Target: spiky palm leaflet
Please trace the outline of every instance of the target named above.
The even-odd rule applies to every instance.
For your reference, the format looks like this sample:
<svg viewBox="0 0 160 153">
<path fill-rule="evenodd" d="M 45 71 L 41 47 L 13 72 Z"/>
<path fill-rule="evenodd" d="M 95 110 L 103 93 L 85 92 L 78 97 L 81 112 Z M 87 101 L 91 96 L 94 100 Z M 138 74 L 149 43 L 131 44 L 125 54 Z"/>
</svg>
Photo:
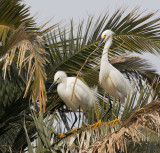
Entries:
<svg viewBox="0 0 160 153">
<path fill-rule="evenodd" d="M 51 67 L 46 67 L 46 72 L 48 76 L 48 81 L 46 82 L 47 88 L 53 79 L 53 75 L 58 69 L 66 71 L 69 75 L 75 75 L 81 66 L 84 62 L 87 56 L 95 49 L 98 42 L 100 38 L 100 34 L 103 29 L 107 29 L 109 28 L 116 32 L 117 36 L 114 38 L 114 42 L 110 54 L 109 53 L 110 58 L 116 55 L 118 56 L 130 51 L 140 52 L 147 51 L 153 53 L 153 47 L 158 53 L 157 43 L 159 40 L 156 36 L 159 27 L 158 23 L 159 19 L 152 22 L 152 25 L 148 24 L 144 24 L 143 28 L 138 29 L 137 25 L 145 23 L 147 19 L 149 19 L 152 15 L 152 13 L 146 17 L 138 19 L 138 15 L 133 15 L 137 10 L 133 11 L 127 15 L 122 17 L 123 11 L 118 10 L 112 17 L 108 17 L 107 13 L 103 18 L 99 17 L 95 25 L 92 17 L 88 20 L 88 23 L 86 27 L 82 24 L 79 25 L 76 36 L 74 36 L 73 25 L 71 22 L 71 28 L 69 31 L 69 35 L 67 30 L 61 29 L 62 28 L 57 29 L 58 33 L 54 32 L 50 34 L 50 32 L 46 38 L 47 42 L 49 45 L 49 55 L 53 55 L 48 57 L 52 64 L 46 65 Z M 93 69 L 93 66 L 97 66 L 97 59 L 97 55 L 100 59 L 101 51 L 97 51 L 89 60 L 82 72 L 83 72 L 81 76 L 87 83 L 87 84 L 91 86 L 98 83 L 97 79 L 98 79 L 98 68 Z M 144 62 L 145 61 L 141 59 L 129 68 L 131 72 L 129 76 L 134 76 L 133 74 L 137 74 L 135 76 L 143 76 L 142 80 L 150 77 L 146 74 L 152 74 L 151 80 L 153 80 L 154 76 L 157 75 L 154 71 L 150 71 Z M 52 110 L 55 111 L 55 108 L 62 105 L 62 101 L 55 95 L 56 91 L 55 88 L 52 93 L 48 93 L 48 101 L 46 110 L 48 111 Z M 26 138 L 22 136 L 24 133 L 22 130 L 22 135 L 17 136 L 17 141 L 20 137 L 21 142 L 17 143 L 18 151 L 22 146 L 24 147 L 25 145 L 21 143 Z M 29 131 L 33 131 L 34 125 L 30 123 L 26 125 Z M 133 38 L 141 38 L 140 40 L 143 42 L 141 46 L 138 45 L 140 41 L 133 41 Z M 144 72 L 138 71 L 140 63 L 142 65 Z M 118 27 L 122 27 L 129 30 L 123 31 Z M 128 22 L 128 18 L 132 18 L 130 24 Z M 84 35 L 82 27 L 85 27 L 85 33 Z M 122 66 L 120 69 L 124 70 L 124 66 Z M 103 95 L 103 91 L 101 90 L 101 94 Z M 137 29 L 137 32 L 133 30 Z M 155 31 L 151 30 L 155 28 Z M 127 70 L 125 67 L 125 73 Z M 147 29 L 149 31 L 144 31 Z M 31 133 L 30 137 L 33 135 Z M 129 25 L 132 23 L 132 26 Z M 143 61 L 143 63 L 139 62 Z M 153 31 L 153 33 L 150 32 Z"/>
<path fill-rule="evenodd" d="M 111 29 L 117 34 L 114 38 L 113 44 L 110 50 L 109 55 L 110 60 L 112 64 L 122 72 L 131 80 L 134 80 L 139 83 L 137 88 L 139 91 L 141 96 L 139 97 L 138 101 L 135 100 L 137 92 L 133 94 L 130 100 L 128 98 L 126 106 L 124 106 L 125 111 L 124 111 L 127 115 L 133 111 L 133 109 L 136 109 L 145 105 L 149 102 L 148 99 L 153 91 L 152 90 L 153 87 L 156 96 L 153 98 L 158 98 L 159 86 L 159 82 L 152 85 L 155 78 L 159 76 L 149 63 L 145 60 L 137 57 L 125 57 L 124 54 L 133 52 L 137 53 L 141 53 L 148 52 L 154 54 L 159 54 L 159 18 L 153 19 L 152 21 L 146 22 L 153 17 L 155 13 L 150 13 L 143 16 L 143 13 L 136 14 L 139 9 L 135 9 L 129 13 L 124 17 L 124 10 L 117 10 L 113 16 L 109 17 L 108 13 L 94 22 L 96 23 L 94 26 L 93 18 L 89 18 L 85 33 L 83 34 L 82 24 L 79 25 L 77 34 L 74 38 L 72 28 L 68 38 L 66 37 L 65 30 L 59 31 L 59 39 L 57 36 L 56 32 L 49 34 L 47 39 L 49 44 L 52 57 L 53 64 L 49 70 L 49 74 L 48 79 L 50 83 L 53 78 L 54 73 L 58 70 L 62 70 L 67 72 L 71 76 L 75 76 L 89 54 L 96 48 L 98 43 L 100 39 L 100 33 L 105 29 Z M 100 50 L 96 51 L 90 58 L 82 71 L 81 75 L 79 77 L 83 79 L 89 86 L 98 85 L 98 80 L 99 60 L 101 56 L 102 45 Z M 115 99 L 113 99 L 113 110 L 111 114 L 107 119 L 114 119 L 117 109 L 118 108 Z M 149 91 L 147 88 L 148 94 L 144 95 L 144 81 L 146 81 L 147 87 L 149 83 L 152 87 Z M 99 88 L 99 92 L 103 98 L 103 91 Z M 52 93 L 49 93 L 49 98 L 51 94 L 51 101 L 55 101 L 52 98 Z M 52 91 L 54 96 L 56 92 L 56 88 Z M 99 116 L 101 114 L 96 111 L 96 116 Z M 133 107 L 136 105 L 138 107 Z"/>
</svg>

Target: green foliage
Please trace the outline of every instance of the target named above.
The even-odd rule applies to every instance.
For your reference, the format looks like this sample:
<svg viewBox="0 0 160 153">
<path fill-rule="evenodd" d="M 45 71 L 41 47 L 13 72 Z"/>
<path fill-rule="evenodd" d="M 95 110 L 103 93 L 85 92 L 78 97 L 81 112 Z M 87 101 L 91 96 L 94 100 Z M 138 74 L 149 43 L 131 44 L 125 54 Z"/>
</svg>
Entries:
<svg viewBox="0 0 160 153">
<path fill-rule="evenodd" d="M 139 9 L 137 8 L 128 13 L 123 9 L 118 9 L 112 16 L 108 13 L 100 16 L 96 19 L 92 16 L 87 21 L 83 21 L 75 27 L 72 20 L 69 27 L 58 26 L 56 24 L 49 28 L 42 31 L 38 28 L 35 28 L 35 23 L 32 17 L 29 17 L 29 9 L 19 1 L 7 0 L 0 0 L 0 10 L 1 14 L 5 14 L 5 19 L 3 15 L 0 18 L 2 25 L 0 25 L 0 57 L 7 58 L 4 56 L 9 50 L 9 49 L 16 45 L 15 54 L 14 59 L 12 55 L 12 65 L 6 69 L 6 77 L 3 81 L 2 68 L 5 60 L 0 60 L 1 73 L 0 77 L 2 81 L 0 83 L 0 99 L 5 98 L 0 103 L 0 109 L 2 113 L 0 116 L 0 144 L 3 148 L 0 150 L 4 152 L 11 146 L 13 152 L 18 152 L 26 150 L 30 152 L 51 152 L 71 150 L 74 151 L 79 148 L 83 149 L 84 143 L 89 146 L 104 138 L 105 136 L 114 134 L 114 129 L 106 124 L 98 130 L 94 131 L 87 128 L 83 128 L 77 132 L 71 133 L 69 132 L 71 125 L 74 121 L 75 117 L 73 113 L 67 108 L 57 94 L 56 87 L 50 92 L 46 92 L 48 100 L 46 104 L 46 112 L 42 114 L 38 114 L 40 105 L 35 104 L 35 111 L 29 111 L 29 104 L 38 100 L 35 94 L 40 93 L 39 91 L 45 95 L 45 88 L 48 89 L 53 79 L 54 74 L 57 70 L 61 70 L 67 72 L 68 76 L 75 76 L 87 58 L 96 48 L 100 40 L 101 32 L 106 29 L 112 29 L 116 34 L 113 39 L 113 43 L 109 53 L 109 59 L 112 65 L 121 71 L 135 86 L 133 91 L 128 97 L 125 104 L 121 108 L 119 116 L 123 123 L 136 111 L 140 108 L 144 107 L 151 101 L 159 98 L 159 82 L 155 78 L 159 77 L 155 70 L 148 61 L 138 57 L 133 56 L 132 54 L 128 56 L 129 53 L 142 53 L 147 52 L 153 54 L 159 54 L 159 44 L 160 40 L 159 35 L 160 31 L 159 22 L 159 18 L 154 18 L 155 12 L 146 14 L 139 12 Z M 91 55 L 78 77 L 90 87 L 98 85 L 98 100 L 93 110 L 80 113 L 81 117 L 80 118 L 83 125 L 96 122 L 108 108 L 108 97 L 104 98 L 104 92 L 98 83 L 99 67 L 99 62 L 101 57 L 103 45 Z M 158 137 L 159 133 L 154 129 L 147 129 L 146 126 L 141 129 L 141 133 L 147 133 L 147 140 L 140 139 L 142 146 L 133 140 L 131 136 L 125 136 L 127 142 L 128 152 L 143 149 L 152 149 L 154 145 L 158 143 Z M 20 40 L 26 40 L 32 44 L 36 49 L 30 55 L 26 48 L 26 54 L 17 55 L 20 50 Z M 112 97 L 113 107 L 112 111 L 105 117 L 105 122 L 111 121 L 118 112 L 118 101 Z M 66 135 L 62 140 L 56 135 L 60 132 L 66 132 Z M 44 38 L 45 42 L 38 41 L 35 33 Z M 26 90 L 27 80 L 31 81 L 27 88 L 28 96 L 26 93 L 26 98 L 23 97 Z M 118 123 L 115 130 L 121 130 L 121 125 Z M 36 71 L 31 71 L 37 63 L 38 65 Z M 30 94 L 34 97 L 31 101 Z M 8 135 L 12 141 L 8 141 Z M 78 118 L 79 113 L 75 113 Z M 148 143 L 151 147 L 146 147 Z M 18 64 L 19 70 L 15 65 Z M 36 55 L 34 59 L 32 54 Z M 44 52 L 46 56 L 42 56 Z M 28 65 L 25 61 L 29 61 Z M 6 138 L 2 141 L 2 137 Z M 31 76 L 35 73 L 34 77 Z"/>
<path fill-rule="evenodd" d="M 57 70 L 62 70 L 66 72 L 70 76 L 75 76 L 83 64 L 90 53 L 95 50 L 100 39 L 101 32 L 105 29 L 111 29 L 117 34 L 114 37 L 113 44 L 110 50 L 109 55 L 109 59 L 111 63 L 123 73 L 131 80 L 136 84 L 133 92 L 128 98 L 125 105 L 122 105 L 121 112 L 119 116 L 123 121 L 135 110 L 144 106 L 153 99 L 157 99 L 159 90 L 159 82 L 153 83 L 155 77 L 159 76 L 148 61 L 137 57 L 129 56 L 123 54 L 127 54 L 131 52 L 140 53 L 148 52 L 154 54 L 159 54 L 159 44 L 158 46 L 159 38 L 158 36 L 159 32 L 159 18 L 152 19 L 156 12 L 143 15 L 143 13 L 138 13 L 138 9 L 135 9 L 126 15 L 126 12 L 123 10 L 118 10 L 111 16 L 108 14 L 101 16 L 96 20 L 92 17 L 89 18 L 86 25 L 84 22 L 80 23 L 76 29 L 75 33 L 72 20 L 71 27 L 69 31 L 61 28 L 52 32 L 47 35 L 46 40 L 49 44 L 50 64 L 47 68 L 48 76 L 48 82 L 52 83 L 53 76 Z M 90 86 L 98 85 L 99 61 L 100 60 L 103 46 L 101 48 L 93 53 L 82 70 L 80 76 L 84 82 Z M 104 91 L 98 86 L 99 96 L 99 101 L 92 113 L 84 113 L 83 124 L 96 122 L 103 114 L 108 108 L 107 98 L 103 99 Z M 67 149 L 67 146 L 70 146 L 71 150 L 76 147 L 71 144 L 81 145 L 77 143 L 78 139 L 78 135 L 74 135 L 70 137 L 69 132 L 66 137 L 66 143 L 63 143 L 64 147 L 59 148 L 62 143 L 63 139 L 54 144 L 53 147 L 62 152 Z M 113 99 L 113 108 L 111 112 L 105 119 L 107 121 L 114 119 L 118 111 L 118 104 L 117 100 Z M 56 92 L 56 87 L 51 91 L 53 92 L 48 93 L 49 101 L 56 102 L 57 106 L 57 98 L 55 101 L 53 96 L 55 96 Z M 93 139 L 96 139 L 93 133 Z M 62 103 L 60 99 L 59 98 L 59 103 Z M 105 128 L 106 132 L 109 132 L 106 128 Z M 51 107 L 52 103 L 48 106 Z M 87 133 L 86 129 L 83 130 Z M 49 87 L 48 83 L 46 87 Z M 101 138 L 99 134 L 99 139 Z M 94 142 L 91 140 L 92 144 Z M 55 106 L 55 103 L 52 104 Z"/>
<path fill-rule="evenodd" d="M 150 148 L 152 152 L 154 149 L 152 145 L 155 145 L 159 143 L 159 124 L 156 120 L 159 120 L 159 114 L 155 115 L 155 112 L 160 110 L 159 102 L 150 102 L 153 100 L 153 96 L 150 92 L 153 88 L 149 86 L 144 84 L 144 88 L 140 90 L 140 95 L 135 92 L 128 96 L 127 102 L 123 105 L 119 114 L 119 118 L 123 122 L 116 123 L 114 128 L 106 122 L 103 123 L 100 128 L 98 126 L 95 130 L 84 124 L 86 127 L 81 128 L 71 133 L 70 131 L 66 132 L 62 138 L 58 138 L 56 131 L 55 124 L 52 119 L 56 118 L 54 113 L 52 117 L 52 115 L 44 120 L 39 115 L 39 119 L 35 116 L 35 112 L 32 116 L 36 125 L 38 138 L 37 141 L 41 140 L 41 146 L 37 145 L 35 148 L 36 152 L 38 152 L 39 148 L 43 146 L 45 149 L 45 151 L 55 151 L 64 152 L 71 151 L 78 152 L 87 150 L 91 152 L 91 150 L 96 150 L 95 145 L 98 148 L 102 147 L 105 144 L 101 144 L 101 141 L 107 139 L 107 137 L 110 137 L 111 141 L 117 139 L 120 144 L 120 148 L 124 147 L 121 141 L 121 135 L 124 128 L 126 132 L 122 137 L 125 137 L 126 144 L 127 152 L 130 152 L 134 150 L 143 150 L 143 151 Z M 113 104 L 113 109 L 112 109 L 111 113 L 107 117 L 108 121 L 114 119 L 116 113 L 117 115 L 118 107 Z M 87 118 L 81 118 L 85 124 L 87 122 Z M 143 103 L 138 103 L 136 99 L 141 99 Z M 63 126 L 61 122 L 58 122 L 59 126 Z M 155 119 L 156 122 L 153 121 L 150 117 Z M 92 113 L 97 113 L 97 111 L 93 111 Z M 131 130 L 131 133 L 127 132 L 127 131 Z M 149 148 L 148 148 L 148 144 L 151 145 Z M 110 150 L 109 149 L 106 145 L 106 149 Z M 113 103 L 116 102 L 113 99 Z M 150 94 L 149 98 L 145 98 L 149 96 Z M 117 136 L 113 134 L 117 134 Z M 119 136 L 118 134 L 119 131 Z M 158 119 L 157 116 L 158 115 Z"/>
<path fill-rule="evenodd" d="M 11 35 L 22 23 L 25 24 L 26 28 L 26 31 L 34 31 L 38 29 L 36 28 L 35 27 L 36 24 L 32 17 L 30 17 L 29 10 L 29 6 L 27 9 L 25 4 L 20 4 L 21 0 L 0 0 L 0 15 L 1 13 L 0 20 L 0 43 L 1 41 L 0 50 L 0 54 L 1 58 L 4 54 L 5 56 L 4 47 L 6 45 L 7 41 Z"/>
</svg>

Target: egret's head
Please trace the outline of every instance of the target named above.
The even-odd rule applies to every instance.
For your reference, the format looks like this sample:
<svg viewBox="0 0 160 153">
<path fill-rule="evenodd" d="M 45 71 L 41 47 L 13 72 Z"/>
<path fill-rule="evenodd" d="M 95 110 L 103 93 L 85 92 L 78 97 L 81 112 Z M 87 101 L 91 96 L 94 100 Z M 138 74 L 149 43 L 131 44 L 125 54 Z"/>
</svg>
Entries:
<svg viewBox="0 0 160 153">
<path fill-rule="evenodd" d="M 109 29 L 110 30 L 106 30 L 102 33 L 101 38 L 103 41 L 103 42 L 110 38 L 114 35 L 115 35 L 115 33 Z"/>
<path fill-rule="evenodd" d="M 57 71 L 54 77 L 54 82 L 58 83 L 62 82 L 63 79 L 67 77 L 67 74 L 65 72 L 61 71 Z"/>
<path fill-rule="evenodd" d="M 54 77 L 54 81 L 51 85 L 48 90 L 48 93 L 57 83 L 61 83 L 63 79 L 67 77 L 67 74 L 65 72 L 61 71 L 57 71 Z"/>
</svg>

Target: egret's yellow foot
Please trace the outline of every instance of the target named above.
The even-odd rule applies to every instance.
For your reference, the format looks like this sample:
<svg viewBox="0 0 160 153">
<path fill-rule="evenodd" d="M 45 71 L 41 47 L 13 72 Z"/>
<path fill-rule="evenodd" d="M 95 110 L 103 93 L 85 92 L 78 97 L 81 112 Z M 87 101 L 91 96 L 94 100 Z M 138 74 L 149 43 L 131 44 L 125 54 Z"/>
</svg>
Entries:
<svg viewBox="0 0 160 153">
<path fill-rule="evenodd" d="M 70 130 L 71 134 L 73 131 L 77 131 L 77 128 Z"/>
<path fill-rule="evenodd" d="M 60 133 L 57 135 L 61 138 L 66 135 L 63 135 L 65 134 Z"/>
<path fill-rule="evenodd" d="M 102 122 L 100 119 L 99 121 L 92 125 L 91 124 L 91 129 L 93 126 L 94 131 L 96 127 L 100 127 L 100 126 Z"/>
<path fill-rule="evenodd" d="M 108 125 L 112 124 L 112 127 L 114 127 L 115 122 L 120 122 L 120 120 L 116 118 L 115 120 L 109 122 Z"/>
</svg>

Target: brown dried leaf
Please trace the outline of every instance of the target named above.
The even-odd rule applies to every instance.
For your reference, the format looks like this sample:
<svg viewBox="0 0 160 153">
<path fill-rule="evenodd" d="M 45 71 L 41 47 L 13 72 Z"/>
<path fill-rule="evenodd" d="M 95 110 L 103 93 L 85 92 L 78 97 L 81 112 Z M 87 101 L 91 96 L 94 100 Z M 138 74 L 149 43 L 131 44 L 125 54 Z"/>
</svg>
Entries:
<svg viewBox="0 0 160 153">
<path fill-rule="evenodd" d="M 44 109 L 45 112 L 45 103 L 47 100 L 47 96 L 44 81 L 46 78 L 45 68 L 44 67 L 46 63 L 46 58 L 44 58 L 44 55 L 47 54 L 43 48 L 43 43 L 44 42 L 40 41 L 39 37 L 34 34 L 28 33 L 25 31 L 25 27 L 23 23 L 13 34 L 9 39 L 7 42 L 6 49 L 7 54 L 5 55 L 9 55 L 4 59 L 3 71 L 4 73 L 4 77 L 5 79 L 6 71 L 7 67 L 12 64 L 14 58 L 17 50 L 18 50 L 17 55 L 18 53 L 17 66 L 18 70 L 19 68 L 19 74 L 20 74 L 22 69 L 28 62 L 27 79 L 27 83 L 25 92 L 24 97 L 26 97 L 28 92 L 30 88 L 31 81 L 33 81 L 33 85 L 31 91 L 32 91 L 31 96 L 33 102 L 35 102 L 39 101 L 40 103 L 40 110 L 42 113 L 42 105 Z"/>
</svg>

